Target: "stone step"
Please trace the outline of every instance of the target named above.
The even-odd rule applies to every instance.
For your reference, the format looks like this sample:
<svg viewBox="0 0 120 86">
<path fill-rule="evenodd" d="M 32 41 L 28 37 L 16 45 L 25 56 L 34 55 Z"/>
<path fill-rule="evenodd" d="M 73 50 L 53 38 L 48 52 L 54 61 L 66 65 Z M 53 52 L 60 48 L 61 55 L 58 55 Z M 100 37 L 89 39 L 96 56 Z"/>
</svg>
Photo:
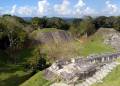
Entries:
<svg viewBox="0 0 120 86">
<path fill-rule="evenodd" d="M 107 64 L 104 66 L 98 71 L 90 78 L 86 79 L 86 81 L 79 85 L 76 86 L 89 86 L 97 82 L 101 81 L 102 83 L 102 79 L 110 73 L 117 65 L 118 64 L 112 63 L 111 64 Z"/>
</svg>

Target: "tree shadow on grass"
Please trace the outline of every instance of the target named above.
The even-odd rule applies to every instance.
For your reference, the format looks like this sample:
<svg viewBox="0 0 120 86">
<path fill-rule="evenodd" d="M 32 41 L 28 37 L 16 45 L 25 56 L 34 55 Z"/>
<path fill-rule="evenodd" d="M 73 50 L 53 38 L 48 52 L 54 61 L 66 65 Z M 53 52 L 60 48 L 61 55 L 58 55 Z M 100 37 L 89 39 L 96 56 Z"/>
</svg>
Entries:
<svg viewBox="0 0 120 86">
<path fill-rule="evenodd" d="M 28 75 L 20 76 L 16 75 L 12 76 L 9 78 L 4 80 L 0 80 L 0 86 L 18 86 L 31 77 L 31 74 L 26 74 Z"/>
<path fill-rule="evenodd" d="M 10 67 L 6 68 L 0 68 L 0 73 L 13 73 L 20 70 L 22 69 L 18 67 L 19 68 L 13 68 Z M 24 71 L 23 69 L 22 71 Z"/>
</svg>

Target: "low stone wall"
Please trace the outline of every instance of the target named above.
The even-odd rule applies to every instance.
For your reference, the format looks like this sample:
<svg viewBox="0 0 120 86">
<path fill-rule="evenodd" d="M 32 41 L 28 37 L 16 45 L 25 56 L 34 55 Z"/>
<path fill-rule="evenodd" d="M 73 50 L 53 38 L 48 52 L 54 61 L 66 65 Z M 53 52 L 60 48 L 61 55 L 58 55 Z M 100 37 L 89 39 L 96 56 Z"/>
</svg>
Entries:
<svg viewBox="0 0 120 86">
<path fill-rule="evenodd" d="M 101 63 L 110 62 L 118 58 L 119 56 L 120 58 L 120 52 L 116 53 L 110 54 L 108 54 L 97 56 L 87 56 L 89 57 L 85 60 L 92 63 Z"/>
</svg>

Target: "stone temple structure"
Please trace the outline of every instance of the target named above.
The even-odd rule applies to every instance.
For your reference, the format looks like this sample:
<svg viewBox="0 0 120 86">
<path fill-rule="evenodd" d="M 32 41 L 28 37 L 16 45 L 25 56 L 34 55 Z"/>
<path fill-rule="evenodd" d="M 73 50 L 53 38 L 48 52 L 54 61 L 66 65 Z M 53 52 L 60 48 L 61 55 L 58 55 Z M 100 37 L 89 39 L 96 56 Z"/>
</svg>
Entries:
<svg viewBox="0 0 120 86">
<path fill-rule="evenodd" d="M 45 78 L 49 80 L 53 80 L 57 78 L 56 77 L 62 80 L 67 83 L 73 83 L 79 80 L 84 80 L 89 77 L 91 76 L 98 70 L 107 63 L 109 63 L 113 61 L 119 57 L 120 56 L 120 52 L 117 53 L 109 54 L 108 54 L 93 56 L 89 56 L 86 58 L 82 58 L 80 57 L 75 59 L 73 58 L 69 60 L 61 60 L 57 61 L 44 71 L 45 75 Z"/>
</svg>

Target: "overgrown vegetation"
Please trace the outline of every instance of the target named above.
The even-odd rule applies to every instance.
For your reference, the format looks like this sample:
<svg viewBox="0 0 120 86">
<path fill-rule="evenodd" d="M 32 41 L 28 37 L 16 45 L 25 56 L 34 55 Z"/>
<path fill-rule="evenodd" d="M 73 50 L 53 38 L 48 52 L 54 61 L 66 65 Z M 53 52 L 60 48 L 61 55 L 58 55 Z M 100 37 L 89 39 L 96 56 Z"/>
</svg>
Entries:
<svg viewBox="0 0 120 86">
<path fill-rule="evenodd" d="M 65 58 L 66 59 L 78 56 L 79 54 L 80 56 L 80 48 L 81 44 L 79 42 L 75 41 L 71 41 L 70 43 L 58 44 L 52 44 L 40 46 L 43 48 L 41 48 L 42 52 L 46 53 L 49 57 L 48 59 L 51 59 L 49 60 L 54 61 L 58 59 L 64 59 Z"/>
<path fill-rule="evenodd" d="M 79 38 L 80 37 L 83 35 L 87 35 L 85 36 L 93 34 L 95 31 L 95 24 L 93 23 L 93 19 L 90 17 L 86 17 L 86 18 L 80 21 L 81 20 L 74 20 L 72 24 L 71 23 L 70 31 L 73 35 L 74 36 Z"/>
</svg>

